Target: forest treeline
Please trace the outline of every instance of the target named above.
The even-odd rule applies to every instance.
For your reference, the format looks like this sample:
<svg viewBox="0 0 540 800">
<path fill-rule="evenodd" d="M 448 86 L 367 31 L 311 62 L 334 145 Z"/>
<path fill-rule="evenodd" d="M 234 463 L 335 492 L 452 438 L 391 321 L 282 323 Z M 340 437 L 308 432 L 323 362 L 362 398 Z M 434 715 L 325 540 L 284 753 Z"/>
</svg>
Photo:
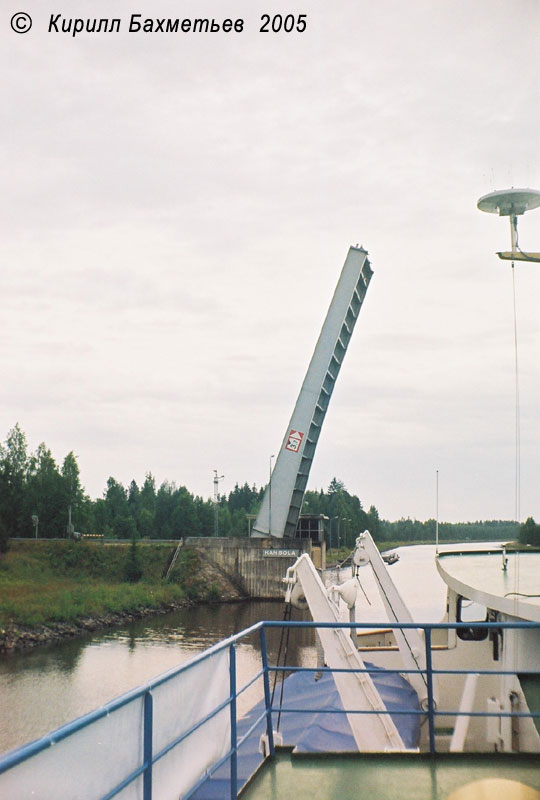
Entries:
<svg viewBox="0 0 540 800">
<path fill-rule="evenodd" d="M 185 487 L 166 480 L 158 487 L 150 471 L 140 487 L 134 479 L 127 488 L 114 478 L 109 476 L 102 498 L 91 499 L 83 488 L 76 456 L 70 451 L 59 465 L 44 442 L 33 453 L 29 453 L 25 434 L 17 423 L 0 446 L 0 548 L 5 550 L 9 537 L 30 537 L 63 538 L 77 532 L 121 539 L 145 538 L 154 539 L 178 539 L 189 536 L 248 536 L 249 516 L 257 513 L 265 489 L 238 483 L 229 494 L 220 496 L 216 507 L 213 500 L 195 495 Z M 391 522 L 381 519 L 377 510 L 372 504 L 366 512 L 359 497 L 348 492 L 342 481 L 334 478 L 326 490 L 307 490 L 301 513 L 327 516 L 327 545 L 353 547 L 355 536 L 367 528 L 376 541 L 435 541 L 435 519 L 422 522 L 406 518 Z M 516 538 L 517 523 L 503 521 L 467 523 L 440 523 L 439 539 L 468 540 L 491 540 Z M 532 520 L 533 532 L 538 528 L 538 539 L 540 544 L 540 528 Z"/>
</svg>

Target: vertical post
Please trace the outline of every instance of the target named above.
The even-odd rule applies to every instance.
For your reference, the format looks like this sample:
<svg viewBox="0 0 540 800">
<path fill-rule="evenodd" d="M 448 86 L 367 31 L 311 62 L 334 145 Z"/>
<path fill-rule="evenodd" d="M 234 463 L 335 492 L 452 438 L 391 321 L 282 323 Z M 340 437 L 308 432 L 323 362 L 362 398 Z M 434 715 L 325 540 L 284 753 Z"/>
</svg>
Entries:
<svg viewBox="0 0 540 800">
<path fill-rule="evenodd" d="M 268 486 L 269 508 L 269 525 L 268 532 L 270 536 L 272 535 L 271 512 L 271 508 L 272 488 L 271 484 L 272 478 L 272 460 L 276 455 L 272 454 L 269 460 L 269 481 Z"/>
<path fill-rule="evenodd" d="M 439 499 L 439 472 L 440 471 L 436 470 L 436 556 L 439 552 L 439 507 L 438 503 Z"/>
<path fill-rule="evenodd" d="M 516 214 L 510 214 L 509 217 L 511 232 L 511 250 L 512 254 L 515 254 L 517 249 L 517 226 L 518 222 Z"/>
<path fill-rule="evenodd" d="M 269 751 L 270 756 L 273 757 L 275 752 L 272 723 L 271 702 L 271 697 L 268 669 L 267 646 L 265 629 L 263 625 L 260 630 L 261 653 L 263 669 L 263 677 L 265 704 L 267 721 L 267 732 Z"/>
<path fill-rule="evenodd" d="M 143 734 L 143 754 L 144 762 L 143 785 L 143 800 L 152 800 L 152 782 L 153 732 L 153 698 L 151 692 L 147 691 L 144 696 L 144 711 Z"/>
<path fill-rule="evenodd" d="M 431 641 L 431 627 L 424 627 L 425 638 L 426 658 L 427 699 L 428 703 L 429 746 L 431 755 L 436 754 L 434 720 L 434 710 L 433 683 L 432 664 Z"/>
<path fill-rule="evenodd" d="M 231 748 L 230 771 L 230 796 L 231 800 L 236 800 L 237 796 L 237 719 L 236 696 L 236 656 L 235 645 L 231 644 L 229 651 L 230 665 L 229 663 L 230 675 L 230 711 L 231 733 Z"/>
<path fill-rule="evenodd" d="M 514 332 L 514 360 L 515 382 L 515 509 L 514 514 L 516 523 L 519 525 L 520 515 L 520 402 L 519 379 L 518 345 L 517 326 L 516 297 L 515 276 L 514 261 L 511 262 L 512 276 L 513 310 Z M 517 216 L 511 218 L 511 227 L 513 232 L 512 247 L 513 252 L 516 245 L 515 238 L 517 234 Z M 515 228 L 513 221 L 515 219 Z"/>
<path fill-rule="evenodd" d="M 218 471 L 214 469 L 214 477 L 213 481 L 214 485 L 214 510 L 215 514 L 214 521 L 214 536 L 219 537 L 219 507 L 218 509 L 219 501 L 219 481 L 223 479 L 224 475 L 218 477 Z"/>
</svg>

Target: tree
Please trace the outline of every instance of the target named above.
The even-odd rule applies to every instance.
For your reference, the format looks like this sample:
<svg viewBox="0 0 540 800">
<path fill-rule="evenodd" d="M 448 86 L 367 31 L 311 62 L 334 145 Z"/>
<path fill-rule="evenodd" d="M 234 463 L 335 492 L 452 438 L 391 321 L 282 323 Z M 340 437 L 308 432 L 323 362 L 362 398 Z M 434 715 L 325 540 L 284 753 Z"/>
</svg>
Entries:
<svg viewBox="0 0 540 800">
<path fill-rule="evenodd" d="M 70 451 L 64 459 L 61 472 L 63 479 L 67 520 L 76 521 L 80 531 L 83 516 L 86 510 L 84 490 L 81 485 L 79 468 L 73 451 Z M 71 535 L 71 531 L 67 532 Z"/>
<path fill-rule="evenodd" d="M 199 531 L 197 525 L 197 515 L 193 495 L 183 486 L 178 489 L 174 492 L 173 529 L 173 538 L 179 538 L 191 536 L 199 536 Z"/>
<path fill-rule="evenodd" d="M 24 476 L 28 461 L 26 436 L 17 422 L 13 429 L 8 432 L 4 451 L 5 461 L 11 473 L 22 478 Z"/>
<path fill-rule="evenodd" d="M 156 496 L 155 479 L 149 471 L 145 477 L 145 481 L 140 491 L 140 506 L 149 511 L 153 515 L 155 514 L 156 500 Z"/>
<path fill-rule="evenodd" d="M 115 519 L 113 527 L 114 534 L 116 538 L 124 539 L 128 539 L 136 537 L 137 531 L 135 520 L 129 515 L 122 516 L 119 516 Z"/>
<path fill-rule="evenodd" d="M 378 541 L 381 537 L 381 529 L 379 515 L 377 510 L 375 506 L 371 505 L 367 514 L 367 528 L 375 541 Z"/>
<path fill-rule="evenodd" d="M 135 522 L 131 516 L 127 498 L 127 493 L 123 486 L 113 478 L 109 477 L 107 484 L 107 489 L 105 495 L 106 519 L 106 523 L 112 530 L 115 536 L 119 538 L 130 538 L 135 528 Z"/>
<path fill-rule="evenodd" d="M 27 475 L 24 500 L 25 516 L 29 521 L 34 514 L 39 518 L 39 536 L 50 538 L 64 537 L 66 533 L 66 525 L 68 518 L 68 496 L 66 492 L 66 484 L 58 469 L 55 461 L 49 448 L 42 442 L 28 460 Z"/>
<path fill-rule="evenodd" d="M 150 511 L 145 508 L 140 508 L 137 517 L 137 529 L 141 538 L 152 538 L 154 531 L 154 518 Z"/>
<path fill-rule="evenodd" d="M 234 535 L 232 518 L 231 513 L 227 507 L 218 507 L 218 517 L 219 537 L 228 537 Z"/>
<path fill-rule="evenodd" d="M 108 524 L 107 504 L 103 498 L 97 498 L 92 505 L 91 514 L 91 525 L 92 531 L 99 534 L 106 535 L 106 531 Z"/>
<path fill-rule="evenodd" d="M 197 517 L 197 526 L 198 534 L 202 537 L 208 537 L 213 535 L 214 531 L 215 508 L 213 502 L 208 500 L 206 501 L 201 497 L 197 496 L 194 500 L 195 509 Z"/>
<path fill-rule="evenodd" d="M 246 481 L 241 488 L 238 483 L 236 483 L 233 491 L 229 493 L 227 500 L 228 509 L 232 512 L 241 509 L 250 513 L 254 505 L 258 505 L 260 498 L 259 493 L 254 485 L 251 489 Z"/>
<path fill-rule="evenodd" d="M 346 491 L 344 482 L 334 477 L 331 481 L 328 487 L 327 491 L 328 495 L 334 495 Z"/>
<path fill-rule="evenodd" d="M 126 581 L 133 583 L 138 582 L 142 576 L 142 569 L 138 550 L 136 536 L 134 532 L 131 538 L 131 543 L 124 567 L 124 576 Z"/>
<path fill-rule="evenodd" d="M 174 493 L 176 489 L 175 485 L 168 482 L 163 482 L 160 486 L 156 496 L 155 513 L 155 526 L 156 538 L 165 539 L 169 539 L 173 538 L 173 531 L 172 516 L 174 508 Z"/>
<path fill-rule="evenodd" d="M 136 517 L 139 505 L 140 499 L 140 491 L 138 486 L 135 480 L 133 479 L 130 484 L 128 492 L 128 504 L 131 513 L 133 517 Z"/>
<path fill-rule="evenodd" d="M 157 536 L 155 523 L 156 503 L 156 499 L 155 480 L 151 473 L 146 473 L 144 484 L 140 489 L 138 501 L 137 528 L 141 537 L 153 537 Z"/>
<path fill-rule="evenodd" d="M 1 526 L 7 536 L 12 537 L 30 535 L 32 531 L 31 518 L 25 519 L 24 497 L 26 473 L 28 461 L 26 438 L 18 423 L 9 432 L 4 446 L 0 446 L 0 516 Z"/>
<path fill-rule="evenodd" d="M 6 553 L 9 548 L 9 537 L 7 528 L 2 518 L 0 516 L 0 553 Z"/>
<path fill-rule="evenodd" d="M 533 518 L 529 517 L 520 527 L 519 532 L 519 541 L 524 544 L 528 544 L 536 546 L 540 546 L 540 525 L 536 524 Z"/>
</svg>

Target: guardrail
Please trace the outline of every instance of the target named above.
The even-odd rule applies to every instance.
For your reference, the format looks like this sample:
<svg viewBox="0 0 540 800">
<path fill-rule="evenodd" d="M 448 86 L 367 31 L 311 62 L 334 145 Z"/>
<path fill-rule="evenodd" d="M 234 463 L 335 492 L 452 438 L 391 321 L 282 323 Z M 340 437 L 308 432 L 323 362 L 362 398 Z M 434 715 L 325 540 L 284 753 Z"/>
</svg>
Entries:
<svg viewBox="0 0 540 800">
<path fill-rule="evenodd" d="M 242 747 L 261 725 L 266 732 L 267 758 L 275 754 L 273 714 L 305 713 L 306 709 L 274 706 L 269 677 L 275 673 L 330 671 L 289 665 L 269 665 L 266 632 L 272 628 L 310 628 L 373 629 L 374 623 L 328 623 L 263 621 L 219 643 L 182 665 L 94 711 L 29 744 L 0 757 L 0 795 L 10 797 L 35 796 L 42 798 L 87 798 L 109 800 L 131 787 L 132 793 L 122 794 L 122 798 L 131 796 L 151 800 L 180 796 L 185 800 L 196 797 L 205 783 L 226 766 L 227 797 L 236 798 L 238 791 L 238 757 Z M 471 623 L 384 623 L 380 626 L 394 628 L 424 630 L 426 663 L 425 673 L 428 697 L 428 708 L 396 713 L 416 714 L 428 720 L 430 754 L 436 754 L 435 721 L 437 717 L 540 717 L 540 712 L 479 712 L 435 708 L 433 680 L 436 675 L 468 675 L 473 671 L 433 669 L 431 648 L 432 630 L 470 628 Z M 241 688 L 237 686 L 236 649 L 239 642 L 255 634 L 260 636 L 261 667 Z M 264 704 L 260 714 L 240 735 L 238 725 L 237 702 L 239 697 L 257 681 L 263 679 Z M 496 623 L 474 623 L 475 628 L 499 631 L 507 629 L 540 629 L 540 623 Z M 374 712 L 313 708 L 316 713 L 382 713 Z M 515 673 L 502 670 L 473 670 L 478 675 L 511 675 Z M 370 672 L 366 670 L 339 670 L 343 672 Z M 391 669 L 395 673 L 405 673 L 400 669 Z"/>
</svg>

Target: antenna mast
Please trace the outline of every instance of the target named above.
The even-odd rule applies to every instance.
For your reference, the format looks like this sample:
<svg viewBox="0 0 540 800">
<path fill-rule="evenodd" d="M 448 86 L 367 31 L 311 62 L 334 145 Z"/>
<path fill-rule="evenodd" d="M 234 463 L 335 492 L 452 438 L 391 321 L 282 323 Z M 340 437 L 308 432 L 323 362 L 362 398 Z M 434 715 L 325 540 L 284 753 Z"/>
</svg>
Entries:
<svg viewBox="0 0 540 800">
<path fill-rule="evenodd" d="M 508 190 L 496 191 L 485 195 L 478 200 L 477 207 L 482 211 L 509 217 L 511 233 L 511 251 L 497 252 L 500 259 L 513 261 L 527 261 L 540 262 L 540 252 L 523 252 L 519 246 L 517 230 L 517 218 L 526 212 L 540 206 L 540 191 L 529 189 L 520 189 L 512 188 Z"/>
<path fill-rule="evenodd" d="M 519 524 L 520 510 L 520 411 L 517 327 L 514 262 L 519 261 L 540 262 L 540 252 L 523 252 L 519 246 L 517 229 L 518 217 L 526 212 L 540 206 L 540 191 L 529 189 L 518 189 L 512 188 L 508 190 L 496 191 L 485 195 L 478 200 L 477 207 L 482 211 L 509 217 L 511 238 L 511 250 L 498 252 L 499 258 L 511 261 L 512 275 L 514 326 L 515 396 L 516 400 L 515 425 L 515 519 Z"/>
</svg>

